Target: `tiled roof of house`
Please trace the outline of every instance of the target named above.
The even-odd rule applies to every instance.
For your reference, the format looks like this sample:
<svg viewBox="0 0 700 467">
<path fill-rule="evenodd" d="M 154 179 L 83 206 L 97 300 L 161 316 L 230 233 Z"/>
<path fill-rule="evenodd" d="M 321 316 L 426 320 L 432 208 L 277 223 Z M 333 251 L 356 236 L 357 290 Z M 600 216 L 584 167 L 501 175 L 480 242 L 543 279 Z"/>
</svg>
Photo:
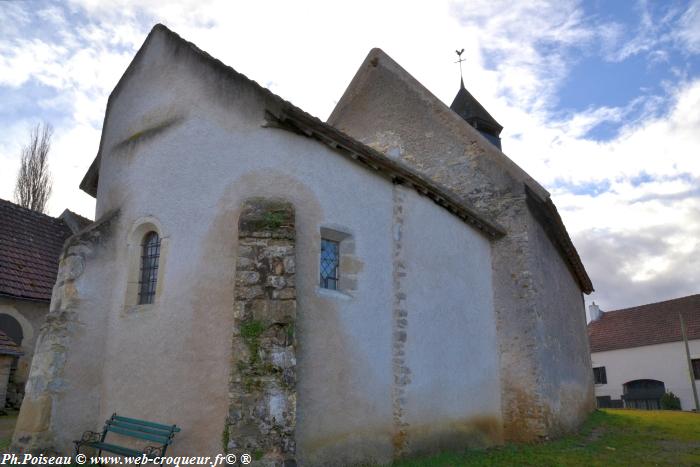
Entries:
<svg viewBox="0 0 700 467">
<path fill-rule="evenodd" d="M 63 213 L 57 218 L 63 221 L 70 229 L 74 233 L 76 233 L 89 225 L 93 223 L 93 221 L 78 214 L 67 209 L 65 209 Z"/>
<path fill-rule="evenodd" d="M 600 319 L 591 322 L 588 326 L 588 332 L 591 352 L 597 352 L 673 342 L 682 341 L 679 313 L 683 316 L 686 326 L 688 340 L 700 339 L 700 294 L 619 310 L 605 312 Z"/>
<path fill-rule="evenodd" d="M 0 329 L 0 355 L 22 355 L 23 353 L 18 345 L 11 339 Z"/>
<path fill-rule="evenodd" d="M 67 209 L 66 208 L 66 212 L 76 217 L 79 222 L 85 226 L 86 226 L 92 223 L 93 221 Z"/>
<path fill-rule="evenodd" d="M 46 301 L 50 301 L 53 286 L 56 279 L 59 257 L 63 243 L 73 232 L 63 220 L 24 208 L 5 200 L 0 199 L 0 295 L 12 296 L 17 298 Z"/>
</svg>

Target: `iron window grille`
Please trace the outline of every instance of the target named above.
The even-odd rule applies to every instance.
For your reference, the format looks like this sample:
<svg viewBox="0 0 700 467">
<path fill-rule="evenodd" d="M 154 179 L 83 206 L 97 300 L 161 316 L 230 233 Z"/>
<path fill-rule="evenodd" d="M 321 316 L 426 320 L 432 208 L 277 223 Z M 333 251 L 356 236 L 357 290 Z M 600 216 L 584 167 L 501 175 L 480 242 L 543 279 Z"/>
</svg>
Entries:
<svg viewBox="0 0 700 467">
<path fill-rule="evenodd" d="M 152 304 L 154 301 L 156 290 L 160 251 L 160 238 L 156 232 L 150 232 L 145 235 L 142 245 L 141 266 L 141 271 L 139 285 L 139 304 Z"/>
<path fill-rule="evenodd" d="M 594 379 L 594 383 L 597 384 L 607 384 L 606 368 L 604 367 L 595 367 L 594 369 L 593 367 Z"/>
<path fill-rule="evenodd" d="M 339 272 L 339 242 L 322 238 L 321 243 L 320 272 L 320 287 L 333 290 L 338 290 Z"/>
</svg>

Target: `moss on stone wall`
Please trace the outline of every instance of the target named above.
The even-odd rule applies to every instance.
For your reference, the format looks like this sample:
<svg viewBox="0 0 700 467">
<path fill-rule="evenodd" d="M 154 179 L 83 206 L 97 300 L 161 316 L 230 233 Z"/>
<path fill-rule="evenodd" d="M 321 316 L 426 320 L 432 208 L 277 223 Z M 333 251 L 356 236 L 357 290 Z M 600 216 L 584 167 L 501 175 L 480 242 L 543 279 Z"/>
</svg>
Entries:
<svg viewBox="0 0 700 467">
<path fill-rule="evenodd" d="M 233 364 L 230 391 L 231 396 L 228 426 L 225 439 L 229 439 L 225 449 L 250 452 L 257 459 L 276 462 L 295 459 L 296 393 L 296 363 L 294 334 L 294 324 L 296 317 L 294 218 L 294 211 L 292 205 L 282 201 L 257 198 L 249 200 L 243 205 L 239 222 L 238 259 L 236 269 L 233 344 Z"/>
</svg>

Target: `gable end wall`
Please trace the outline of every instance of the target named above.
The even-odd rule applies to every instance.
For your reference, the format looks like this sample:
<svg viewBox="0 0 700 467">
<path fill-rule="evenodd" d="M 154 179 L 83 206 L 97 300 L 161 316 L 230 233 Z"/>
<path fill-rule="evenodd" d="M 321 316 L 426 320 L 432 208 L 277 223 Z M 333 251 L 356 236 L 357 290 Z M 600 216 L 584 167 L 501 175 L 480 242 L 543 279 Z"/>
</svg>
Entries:
<svg viewBox="0 0 700 467">
<path fill-rule="evenodd" d="M 462 196 L 482 212 L 487 213 L 506 229 L 507 235 L 493 243 L 492 255 L 494 294 L 499 345 L 505 436 L 512 440 L 536 440 L 575 428 L 593 407 L 589 354 L 586 336 L 584 305 L 581 290 L 562 257 L 528 209 L 525 183 L 544 199 L 548 196 L 546 191 L 381 51 L 375 49 L 369 55 L 329 119 L 329 123 L 353 137 L 391 157 L 396 157 Z M 551 352 L 558 352 L 558 358 L 552 359 Z"/>
</svg>

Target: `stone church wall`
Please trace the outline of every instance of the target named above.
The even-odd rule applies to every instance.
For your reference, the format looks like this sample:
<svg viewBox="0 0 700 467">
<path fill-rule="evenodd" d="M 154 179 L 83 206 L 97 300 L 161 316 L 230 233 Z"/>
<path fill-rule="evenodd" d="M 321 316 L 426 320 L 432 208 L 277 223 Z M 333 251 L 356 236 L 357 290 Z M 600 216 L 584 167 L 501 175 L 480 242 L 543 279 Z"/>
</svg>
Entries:
<svg viewBox="0 0 700 467">
<path fill-rule="evenodd" d="M 181 426 L 169 454 L 214 454 L 237 448 L 231 416 L 231 371 L 242 356 L 232 347 L 241 290 L 236 287 L 237 272 L 244 271 L 239 240 L 239 222 L 245 201 L 254 198 L 282 200 L 294 208 L 295 239 L 294 292 L 296 296 L 295 341 L 296 377 L 295 456 L 301 465 L 353 462 L 387 462 L 397 455 L 438 448 L 458 441 L 482 446 L 500 442 L 500 395 L 490 274 L 491 246 L 486 239 L 439 206 L 372 173 L 312 139 L 265 126 L 265 109 L 275 105 L 241 78 L 222 76 L 187 48 L 156 33 L 113 94 L 103 132 L 96 218 L 120 212 L 110 225 L 109 246 L 90 248 L 83 273 L 73 284 L 72 316 L 84 320 L 88 327 L 76 324 L 71 338 L 32 366 L 32 376 L 43 375 L 43 364 L 56 356 L 66 368 L 42 380 L 59 382 L 45 391 L 36 385 L 35 400 L 50 392 L 51 410 L 38 401 L 47 436 L 27 436 L 25 446 L 49 443 L 67 453 L 72 439 L 84 430 L 97 429 L 112 412 Z M 155 304 L 137 307 L 132 301 L 133 257 L 138 254 L 139 235 L 151 229 L 158 232 L 163 242 Z M 319 288 L 319 260 L 321 235 L 341 237 L 341 290 Z M 46 329 L 46 339 L 63 338 L 63 327 Z M 439 271 L 425 269 L 427 261 Z"/>
<path fill-rule="evenodd" d="M 113 235 L 119 212 L 112 212 L 100 219 L 87 230 L 67 240 L 59 261 L 59 269 L 49 312 L 39 332 L 24 398 L 13 436 L 12 448 L 24 452 L 70 452 L 69 446 L 82 432 L 73 432 L 79 427 L 97 428 L 101 388 L 101 371 L 105 361 L 106 310 L 112 294 L 111 284 L 113 280 L 110 267 L 115 259 L 111 249 L 115 246 Z"/>
<path fill-rule="evenodd" d="M 269 463 L 283 463 L 296 459 L 296 365 L 296 296 L 295 219 L 293 205 L 283 200 L 252 198 L 245 201 L 239 218 L 235 289 L 229 412 L 222 441 L 229 452 L 249 452 Z"/>
<path fill-rule="evenodd" d="M 553 436 L 577 426 L 593 408 L 589 354 L 585 325 L 585 312 L 581 291 L 562 257 L 546 237 L 527 207 L 525 183 L 540 197 L 546 198 L 549 194 L 534 180 L 420 84 L 381 50 L 375 49 L 368 56 L 329 119 L 330 124 L 391 157 L 396 157 L 467 199 L 478 209 L 491 215 L 507 232 L 506 236 L 494 242 L 492 250 L 494 303 L 499 341 L 504 432 L 506 440 L 531 441 Z"/>
<path fill-rule="evenodd" d="M 435 452 L 438 448 L 460 450 L 468 447 L 481 448 L 502 442 L 500 382 L 498 375 L 499 361 L 490 275 L 483 273 L 491 268 L 490 250 L 486 238 L 471 235 L 460 220 L 454 217 L 436 219 L 433 203 L 412 190 L 396 186 L 395 209 L 401 209 L 394 222 L 401 238 L 395 244 L 397 286 L 395 305 L 395 358 L 404 358 L 402 371 L 394 376 L 402 381 L 401 392 L 394 397 L 400 414 L 401 437 L 394 438 L 397 455 Z M 427 225 L 440 226 L 436 229 L 426 227 L 427 219 L 435 219 Z"/>
<path fill-rule="evenodd" d="M 578 285 L 539 223 L 530 222 L 530 234 L 532 251 L 531 262 L 531 270 L 537 273 L 533 278 L 535 290 L 549 292 L 542 293 L 538 300 L 539 305 L 536 310 L 537 336 L 541 344 L 538 350 L 538 359 L 541 363 L 543 384 L 541 389 L 545 406 L 546 423 L 549 436 L 555 436 L 571 432 L 578 428 L 595 406 L 593 395 L 594 388 L 590 353 L 580 351 L 588 348 L 588 335 L 579 331 L 586 328 L 586 318 L 584 313 L 571 313 L 585 307 Z"/>
</svg>

